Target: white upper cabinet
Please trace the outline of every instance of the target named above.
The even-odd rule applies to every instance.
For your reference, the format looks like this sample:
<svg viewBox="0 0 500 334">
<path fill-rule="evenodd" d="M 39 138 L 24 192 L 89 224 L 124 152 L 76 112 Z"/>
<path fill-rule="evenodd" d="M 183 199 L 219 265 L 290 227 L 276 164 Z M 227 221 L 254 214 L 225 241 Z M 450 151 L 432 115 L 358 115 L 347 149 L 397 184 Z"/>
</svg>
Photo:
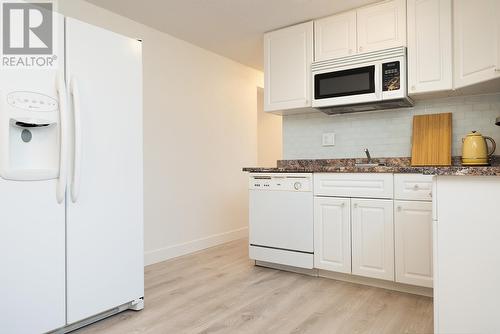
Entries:
<svg viewBox="0 0 500 334">
<path fill-rule="evenodd" d="M 452 5 L 451 0 L 408 0 L 407 4 L 408 6 L 407 16 L 408 24 L 408 68 L 409 94 L 415 94 L 449 90 L 453 89 L 452 70 Z"/>
<path fill-rule="evenodd" d="M 355 54 L 402 46 L 406 46 L 406 5 L 405 0 L 392 0 L 361 8 L 321 19 L 315 21 L 315 34 L 314 38 L 315 56 L 315 61 L 319 61 L 338 58 Z"/>
<path fill-rule="evenodd" d="M 394 233 L 393 210 L 393 200 L 366 199 L 351 199 L 352 211 L 352 274 L 386 280 L 394 280 Z"/>
<path fill-rule="evenodd" d="M 454 76 L 455 84 L 455 88 L 459 88 L 479 83 L 500 77 L 500 1 L 496 0 L 480 0 L 476 1 L 466 0 L 454 0 L 454 45 L 455 67 Z"/>
<path fill-rule="evenodd" d="M 315 247 L 314 258 L 314 264 L 315 268 L 345 273 L 351 273 L 351 238 L 350 199 L 346 198 L 320 197 L 316 197 L 314 201 L 314 243 Z"/>
<path fill-rule="evenodd" d="M 370 6 L 361 8 L 357 10 L 357 33 L 358 53 L 362 53 L 367 52 L 402 46 L 406 46 L 406 0 L 393 0 Z"/>
<path fill-rule="evenodd" d="M 315 36 L 314 35 L 315 57 L 315 61 L 319 61 L 342 57 L 351 55 L 357 53 L 356 30 L 356 11 L 351 11 L 345 13 L 324 18 L 314 22 Z"/>
<path fill-rule="evenodd" d="M 265 96 L 264 111 L 276 111 L 305 108 L 311 106 L 311 66 L 313 58 L 313 21 L 278 30 L 264 34 L 264 50 Z"/>
<path fill-rule="evenodd" d="M 428 287 L 432 287 L 433 277 L 433 259 L 432 246 L 433 242 L 432 219 L 432 202 L 403 201 L 395 201 L 395 248 L 396 280 L 397 282 Z"/>
</svg>

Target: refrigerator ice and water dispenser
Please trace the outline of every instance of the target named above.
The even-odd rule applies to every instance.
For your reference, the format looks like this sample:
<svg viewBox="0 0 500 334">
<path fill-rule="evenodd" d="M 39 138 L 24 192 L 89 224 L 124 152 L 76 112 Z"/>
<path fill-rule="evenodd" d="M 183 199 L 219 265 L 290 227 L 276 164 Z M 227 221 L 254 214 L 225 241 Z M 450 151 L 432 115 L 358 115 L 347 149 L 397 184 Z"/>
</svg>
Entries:
<svg viewBox="0 0 500 334">
<path fill-rule="evenodd" d="M 41 92 L 31 91 L 14 90 L 12 91 L 0 91 L 1 102 L 0 109 L 0 176 L 5 179 L 16 180 L 42 180 L 58 178 L 59 170 L 59 105 L 56 97 L 49 96 Z"/>
</svg>

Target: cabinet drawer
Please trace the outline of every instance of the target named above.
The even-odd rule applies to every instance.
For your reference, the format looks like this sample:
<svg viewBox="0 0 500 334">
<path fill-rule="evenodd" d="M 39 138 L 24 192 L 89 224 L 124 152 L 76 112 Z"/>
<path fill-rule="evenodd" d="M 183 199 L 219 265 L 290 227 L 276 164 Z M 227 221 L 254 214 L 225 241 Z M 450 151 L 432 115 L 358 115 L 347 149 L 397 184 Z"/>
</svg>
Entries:
<svg viewBox="0 0 500 334">
<path fill-rule="evenodd" d="M 395 199 L 408 200 L 415 200 L 432 201 L 432 175 L 410 174 L 394 174 L 394 181 L 395 189 L 394 191 Z"/>
<path fill-rule="evenodd" d="M 314 194 L 317 196 L 330 196 L 372 198 L 393 198 L 393 174 L 383 173 L 358 174 L 352 173 L 338 174 L 332 173 L 327 173 L 323 174 L 314 174 Z"/>
</svg>

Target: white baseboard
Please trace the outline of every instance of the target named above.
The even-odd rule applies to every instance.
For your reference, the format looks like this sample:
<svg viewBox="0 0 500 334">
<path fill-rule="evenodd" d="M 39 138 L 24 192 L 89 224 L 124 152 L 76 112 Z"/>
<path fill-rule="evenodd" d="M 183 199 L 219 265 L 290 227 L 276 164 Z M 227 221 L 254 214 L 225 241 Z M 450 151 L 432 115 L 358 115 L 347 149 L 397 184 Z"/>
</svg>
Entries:
<svg viewBox="0 0 500 334">
<path fill-rule="evenodd" d="M 355 275 L 340 273 L 333 272 L 324 270 L 318 270 L 318 276 L 320 277 L 333 279 L 342 281 L 381 288 L 391 290 L 413 294 L 425 296 L 429 297 L 433 297 L 433 289 L 431 288 L 410 285 L 391 281 L 387 281 L 373 278 L 363 277 Z"/>
<path fill-rule="evenodd" d="M 248 237 L 248 227 L 241 228 L 218 234 L 211 235 L 207 237 L 198 239 L 183 243 L 145 252 L 144 257 L 145 265 L 149 265 L 184 255 L 198 251 L 221 244 L 231 241 L 243 238 Z"/>
</svg>

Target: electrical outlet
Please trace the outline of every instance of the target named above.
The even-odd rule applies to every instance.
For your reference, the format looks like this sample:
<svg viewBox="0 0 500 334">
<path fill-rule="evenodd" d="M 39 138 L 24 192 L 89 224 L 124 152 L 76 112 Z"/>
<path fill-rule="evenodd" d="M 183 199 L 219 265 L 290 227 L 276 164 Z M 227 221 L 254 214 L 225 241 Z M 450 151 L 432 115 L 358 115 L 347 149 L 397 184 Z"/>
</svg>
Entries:
<svg viewBox="0 0 500 334">
<path fill-rule="evenodd" d="M 335 146 L 335 133 L 324 133 L 322 137 L 322 146 Z"/>
</svg>

